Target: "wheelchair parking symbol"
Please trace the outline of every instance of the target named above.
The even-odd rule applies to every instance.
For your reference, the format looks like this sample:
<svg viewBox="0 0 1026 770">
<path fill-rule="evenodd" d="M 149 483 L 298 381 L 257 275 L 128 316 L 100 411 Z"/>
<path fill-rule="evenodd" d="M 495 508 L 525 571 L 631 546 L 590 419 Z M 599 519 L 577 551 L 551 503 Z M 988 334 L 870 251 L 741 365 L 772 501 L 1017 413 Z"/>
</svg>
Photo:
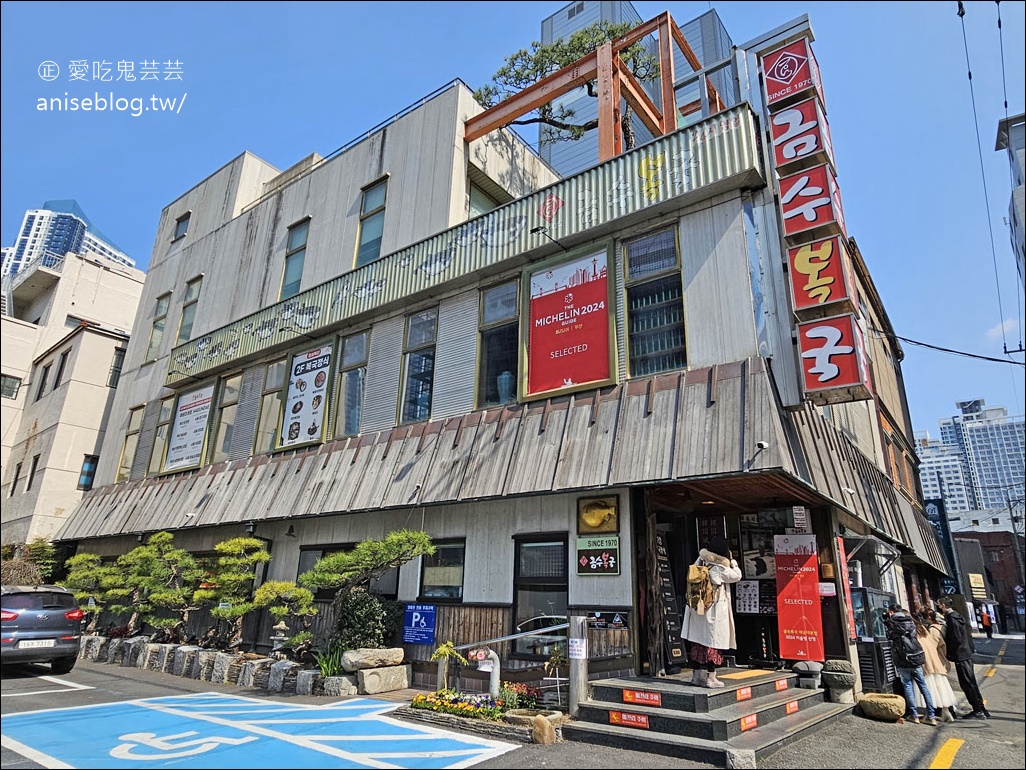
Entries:
<svg viewBox="0 0 1026 770">
<path fill-rule="evenodd" d="M 143 732 L 120 735 L 119 740 L 129 742 L 120 744 L 109 752 L 113 758 L 127 760 L 142 760 L 174 758 L 197 755 L 216 749 L 221 745 L 240 745 L 259 739 L 255 736 L 233 738 L 212 736 L 190 740 L 182 740 L 199 734 L 195 731 L 189 731 L 161 738 L 154 733 Z"/>
</svg>

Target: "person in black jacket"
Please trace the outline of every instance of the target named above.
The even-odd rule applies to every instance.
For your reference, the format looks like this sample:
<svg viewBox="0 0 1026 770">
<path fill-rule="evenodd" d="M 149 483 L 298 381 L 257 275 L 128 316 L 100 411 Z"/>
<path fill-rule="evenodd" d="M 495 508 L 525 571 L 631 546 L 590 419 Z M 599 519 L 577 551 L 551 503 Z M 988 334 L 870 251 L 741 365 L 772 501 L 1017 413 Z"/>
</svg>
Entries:
<svg viewBox="0 0 1026 770">
<path fill-rule="evenodd" d="M 968 632 L 964 618 L 953 608 L 951 597 L 943 596 L 937 602 L 943 612 L 946 625 L 945 632 L 946 657 L 954 664 L 960 686 L 972 709 L 971 713 L 964 715 L 964 718 L 989 719 L 991 715 L 985 706 L 974 672 L 973 656 L 975 649 L 971 633 Z"/>
<path fill-rule="evenodd" d="M 893 606 L 886 622 L 887 634 L 892 643 L 893 660 L 902 683 L 910 722 L 917 724 L 923 723 L 933 726 L 937 726 L 936 712 L 932 697 L 925 680 L 923 665 L 926 656 L 917 637 L 915 623 L 909 614 L 900 606 Z M 917 708 L 913 683 L 918 687 L 926 706 L 927 713 L 925 721 L 921 722 Z"/>
</svg>

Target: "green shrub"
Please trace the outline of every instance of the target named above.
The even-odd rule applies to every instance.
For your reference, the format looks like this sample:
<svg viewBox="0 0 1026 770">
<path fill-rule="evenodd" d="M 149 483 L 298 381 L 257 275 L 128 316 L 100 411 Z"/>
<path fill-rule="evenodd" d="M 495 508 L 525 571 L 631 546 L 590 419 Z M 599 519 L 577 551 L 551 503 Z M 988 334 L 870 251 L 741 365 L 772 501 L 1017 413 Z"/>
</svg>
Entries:
<svg viewBox="0 0 1026 770">
<path fill-rule="evenodd" d="M 385 646 L 386 632 L 386 613 L 379 599 L 362 588 L 354 588 L 340 603 L 336 617 L 336 633 L 331 640 L 332 645 L 340 645 L 343 650 L 362 648 L 380 648 Z"/>
</svg>

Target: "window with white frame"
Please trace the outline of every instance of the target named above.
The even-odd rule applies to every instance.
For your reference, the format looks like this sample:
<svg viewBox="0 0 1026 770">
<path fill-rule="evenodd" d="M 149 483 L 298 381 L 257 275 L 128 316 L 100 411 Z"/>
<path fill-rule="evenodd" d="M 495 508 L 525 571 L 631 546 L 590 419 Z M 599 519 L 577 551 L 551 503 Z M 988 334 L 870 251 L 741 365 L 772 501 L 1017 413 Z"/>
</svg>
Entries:
<svg viewBox="0 0 1026 770">
<path fill-rule="evenodd" d="M 117 473 L 115 479 L 115 484 L 130 481 L 131 471 L 137 447 L 142 425 L 144 411 L 144 407 L 136 407 L 130 411 L 128 426 Z"/>
<path fill-rule="evenodd" d="M 407 316 L 404 352 L 400 423 L 414 422 L 429 419 L 432 399 L 437 323 L 437 307 Z"/>
<path fill-rule="evenodd" d="M 623 242 L 623 250 L 625 266 L 629 370 L 630 376 L 640 376 L 684 368 L 686 361 L 682 284 L 675 228 L 670 228 Z"/>
<path fill-rule="evenodd" d="M 279 299 L 284 300 L 299 293 L 302 280 L 310 219 L 307 219 L 290 227 L 288 233 L 282 283 Z"/>
<path fill-rule="evenodd" d="M 362 410 L 368 353 L 369 333 L 364 331 L 345 337 L 342 341 L 342 349 L 337 380 L 337 388 L 335 408 L 334 436 L 341 437 L 359 434 Z"/>
<path fill-rule="evenodd" d="M 157 298 L 155 310 L 146 351 L 144 358 L 147 361 L 154 360 L 159 352 L 163 338 L 171 296 L 170 292 Z"/>
<path fill-rule="evenodd" d="M 519 350 L 518 281 L 514 280 L 481 291 L 480 299 L 479 322 L 479 351 L 477 407 L 483 407 L 514 402 L 517 398 Z"/>
<path fill-rule="evenodd" d="M 203 280 L 201 276 L 187 282 L 176 344 L 182 344 L 191 338 L 194 321 Z"/>
<path fill-rule="evenodd" d="M 387 178 L 369 186 L 362 191 L 358 240 L 356 259 L 356 267 L 362 266 L 377 259 L 381 256 L 381 250 L 387 188 Z"/>
</svg>

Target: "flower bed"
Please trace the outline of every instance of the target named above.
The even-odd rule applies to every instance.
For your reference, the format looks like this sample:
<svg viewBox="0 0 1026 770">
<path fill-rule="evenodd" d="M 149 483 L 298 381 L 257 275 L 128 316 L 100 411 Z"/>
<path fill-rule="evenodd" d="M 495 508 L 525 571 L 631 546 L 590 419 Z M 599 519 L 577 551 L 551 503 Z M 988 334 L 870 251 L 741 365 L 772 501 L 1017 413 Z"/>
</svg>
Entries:
<svg viewBox="0 0 1026 770">
<path fill-rule="evenodd" d="M 412 699 L 411 708 L 427 710 L 450 715 L 491 720 L 500 720 L 507 711 L 518 709 L 535 709 L 538 695 L 538 689 L 522 683 L 502 682 L 497 700 L 492 698 L 489 694 L 460 692 L 453 689 L 445 689 L 433 693 L 419 694 Z"/>
</svg>

